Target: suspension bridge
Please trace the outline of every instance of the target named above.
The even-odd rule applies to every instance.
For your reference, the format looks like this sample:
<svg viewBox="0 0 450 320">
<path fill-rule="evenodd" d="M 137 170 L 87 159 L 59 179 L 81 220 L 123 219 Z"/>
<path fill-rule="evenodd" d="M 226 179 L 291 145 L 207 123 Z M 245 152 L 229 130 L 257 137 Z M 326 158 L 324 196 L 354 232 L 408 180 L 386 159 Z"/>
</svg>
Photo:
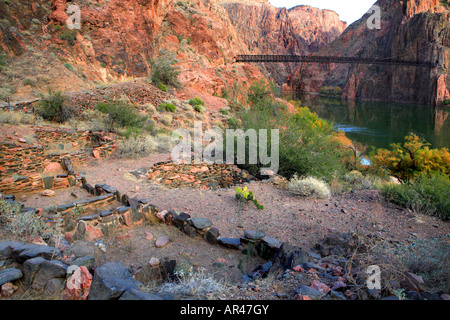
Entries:
<svg viewBox="0 0 450 320">
<path fill-rule="evenodd" d="M 310 63 L 329 63 L 352 64 L 361 64 L 384 65 L 393 65 L 410 66 L 430 68 L 434 68 L 438 67 L 438 63 L 407 60 L 387 58 L 385 59 L 377 59 L 353 57 L 322 56 L 303 55 L 237 55 L 234 62 L 248 62 L 271 63 L 299 63 L 303 62 Z"/>
</svg>

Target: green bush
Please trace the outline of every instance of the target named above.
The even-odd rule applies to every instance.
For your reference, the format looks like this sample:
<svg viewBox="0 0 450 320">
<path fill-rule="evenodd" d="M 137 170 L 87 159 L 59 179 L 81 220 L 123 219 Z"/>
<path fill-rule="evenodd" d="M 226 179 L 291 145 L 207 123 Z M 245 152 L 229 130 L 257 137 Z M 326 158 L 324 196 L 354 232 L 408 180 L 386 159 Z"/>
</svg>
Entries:
<svg viewBox="0 0 450 320">
<path fill-rule="evenodd" d="M 197 97 L 196 97 L 194 98 L 193 98 L 189 100 L 189 104 L 195 107 L 196 106 L 204 106 L 204 101 Z"/>
<path fill-rule="evenodd" d="M 175 112 L 177 108 L 174 104 L 168 103 L 161 103 L 159 107 L 158 108 L 159 111 L 164 111 Z"/>
<path fill-rule="evenodd" d="M 434 174 L 428 175 L 422 174 L 407 183 L 401 184 L 387 184 L 381 189 L 386 197 L 395 203 L 412 210 L 426 214 L 437 216 L 444 220 L 450 220 L 450 179 L 447 175 L 439 174 Z"/>
<path fill-rule="evenodd" d="M 168 91 L 167 86 L 163 84 L 160 82 L 158 84 L 158 88 L 163 91 L 166 92 Z"/>
<path fill-rule="evenodd" d="M 109 126 L 110 130 L 114 130 L 118 128 L 135 128 L 140 129 L 144 128 L 146 122 L 148 118 L 146 116 L 142 116 L 137 113 L 133 105 L 128 104 L 125 102 L 120 101 L 118 102 L 98 103 L 97 109 L 101 112 L 109 116 Z"/>
<path fill-rule="evenodd" d="M 73 66 L 69 63 L 64 63 L 64 65 L 68 70 L 73 71 L 74 70 Z"/>
<path fill-rule="evenodd" d="M 0 200 L 0 215 L 2 223 L 5 227 L 5 229 L 11 236 L 10 238 L 18 240 L 22 240 L 38 236 L 44 236 L 57 235 L 56 224 L 55 226 L 51 226 L 44 222 L 39 215 L 38 215 L 33 211 L 22 211 L 20 204 L 13 204 L 4 200 Z"/>
<path fill-rule="evenodd" d="M 341 96 L 343 92 L 342 88 L 338 87 L 330 87 L 324 86 L 319 89 L 319 93 L 322 95 L 333 97 L 337 97 Z"/>
<path fill-rule="evenodd" d="M 62 91 L 55 92 L 50 90 L 47 96 L 42 98 L 41 103 L 40 101 L 38 112 L 40 116 L 46 120 L 51 121 L 62 123 L 70 119 L 73 115 L 73 108 L 65 104 L 65 98 Z"/>
<path fill-rule="evenodd" d="M 4 54 L 0 52 L 0 71 L 4 70 L 3 69 L 7 64 L 8 59 L 7 59 L 8 57 Z"/>
<path fill-rule="evenodd" d="M 295 113 L 287 113 L 284 106 L 273 100 L 264 99 L 257 105 L 238 111 L 239 121 L 229 120 L 230 128 L 240 127 L 244 130 L 253 129 L 257 132 L 261 129 L 267 129 L 269 134 L 271 129 L 279 129 L 279 174 L 289 178 L 296 174 L 300 176 L 314 176 L 329 182 L 337 175 L 342 176 L 347 168 L 343 158 L 348 152 L 333 137 L 333 125 L 321 119 L 307 108 L 301 108 Z M 255 165 L 244 165 L 243 167 L 248 170 L 254 175 L 259 173 L 259 169 L 264 165 L 259 164 Z"/>
<path fill-rule="evenodd" d="M 370 158 L 374 168 L 380 171 L 386 171 L 387 173 L 396 177 L 400 180 L 406 182 L 411 179 L 414 179 L 417 175 L 424 174 L 440 173 L 446 175 L 450 175 L 450 153 L 447 148 L 437 149 L 430 149 L 428 142 L 414 134 L 411 134 L 405 137 L 405 141 L 403 145 L 399 144 L 391 144 L 391 150 L 379 149 L 375 155 Z"/>
<path fill-rule="evenodd" d="M 407 269 L 409 271 L 422 277 L 426 286 L 425 290 L 434 292 L 439 291 L 450 292 L 450 264 L 449 245 L 445 238 L 441 239 L 418 239 L 411 243 L 401 246 L 397 255 L 400 261 Z"/>
<path fill-rule="evenodd" d="M 67 41 L 69 44 L 69 45 L 73 46 L 75 42 L 77 33 L 77 30 L 75 29 L 70 30 L 72 29 L 65 28 L 63 32 L 60 36 L 60 39 L 63 40 Z"/>
<path fill-rule="evenodd" d="M 267 103 L 271 98 L 271 97 L 274 92 L 274 88 L 272 84 L 268 84 L 263 80 L 262 80 L 254 82 L 251 86 L 250 85 L 247 101 L 250 105 L 259 105 L 263 103 Z"/>
<path fill-rule="evenodd" d="M 151 77 L 151 81 L 154 83 L 161 84 L 167 86 L 179 87 L 181 84 L 178 79 L 178 75 L 180 74 L 179 68 L 175 66 L 176 59 L 168 54 L 165 54 L 150 62 L 152 68 Z"/>
</svg>

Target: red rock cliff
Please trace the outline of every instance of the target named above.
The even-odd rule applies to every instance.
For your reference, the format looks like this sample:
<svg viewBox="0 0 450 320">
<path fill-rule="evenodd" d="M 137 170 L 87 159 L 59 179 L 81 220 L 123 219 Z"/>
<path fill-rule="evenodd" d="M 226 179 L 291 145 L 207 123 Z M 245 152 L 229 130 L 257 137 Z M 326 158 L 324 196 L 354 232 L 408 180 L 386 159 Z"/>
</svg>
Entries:
<svg viewBox="0 0 450 320">
<path fill-rule="evenodd" d="M 367 57 L 380 59 L 393 57 L 408 60 L 430 62 L 438 62 L 440 67 L 431 70 L 423 68 L 399 66 L 342 65 L 335 64 L 327 65 L 302 64 L 288 79 L 287 88 L 297 91 L 318 92 L 322 86 L 339 87 L 343 88 L 343 97 L 349 99 L 380 100 L 387 101 L 410 102 L 436 105 L 449 98 L 450 84 L 449 74 L 450 60 L 450 11 L 437 0 L 414 0 L 410 1 L 392 0 L 380 0 L 376 3 L 381 9 L 381 30 L 369 29 L 366 22 L 373 13 L 368 13 L 347 28 L 341 36 L 316 54 L 321 55 Z"/>
</svg>

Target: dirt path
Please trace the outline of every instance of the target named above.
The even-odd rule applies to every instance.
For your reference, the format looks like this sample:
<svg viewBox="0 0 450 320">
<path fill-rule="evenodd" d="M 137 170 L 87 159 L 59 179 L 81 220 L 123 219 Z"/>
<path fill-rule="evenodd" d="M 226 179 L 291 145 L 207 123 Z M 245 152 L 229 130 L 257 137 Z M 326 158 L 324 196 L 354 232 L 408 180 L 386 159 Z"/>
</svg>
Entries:
<svg viewBox="0 0 450 320">
<path fill-rule="evenodd" d="M 391 204 L 377 190 L 365 190 L 336 196 L 326 200 L 309 200 L 296 197 L 287 191 L 267 182 L 257 181 L 246 184 L 260 202 L 265 206 L 265 210 L 257 210 L 253 205 L 239 212 L 234 189 L 202 190 L 181 189 L 177 190 L 161 190 L 144 180 L 139 181 L 128 172 L 141 168 L 149 167 L 154 163 L 169 159 L 169 155 L 160 154 L 137 160 L 112 159 L 94 160 L 82 169 L 86 172 L 89 183 L 106 183 L 120 190 L 130 190 L 129 196 L 148 199 L 152 203 L 163 209 L 187 212 L 193 216 L 209 218 L 220 231 L 222 236 L 237 237 L 241 236 L 245 230 L 261 230 L 268 235 L 307 249 L 312 246 L 331 230 L 344 232 L 353 231 L 376 235 L 385 240 L 396 242 L 405 242 L 410 238 L 433 238 L 450 234 L 450 224 L 435 218 L 418 214 Z M 238 227 L 241 223 L 243 228 Z"/>
</svg>

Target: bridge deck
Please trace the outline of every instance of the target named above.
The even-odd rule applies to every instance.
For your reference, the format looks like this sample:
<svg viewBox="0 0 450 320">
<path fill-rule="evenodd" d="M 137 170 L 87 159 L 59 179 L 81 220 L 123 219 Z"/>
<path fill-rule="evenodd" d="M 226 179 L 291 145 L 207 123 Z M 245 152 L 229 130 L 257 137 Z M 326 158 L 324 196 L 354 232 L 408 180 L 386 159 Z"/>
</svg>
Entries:
<svg viewBox="0 0 450 320">
<path fill-rule="evenodd" d="M 419 67 L 435 68 L 437 64 L 429 62 L 423 62 L 392 59 L 373 59 L 367 58 L 345 57 L 321 56 L 311 56 L 289 55 L 238 55 L 236 58 L 236 62 L 258 62 L 271 63 L 280 62 L 285 63 L 290 62 L 297 63 L 301 62 L 314 63 L 340 63 L 345 64 L 349 63 L 356 64 L 366 64 L 389 65 L 420 66 Z"/>
</svg>

